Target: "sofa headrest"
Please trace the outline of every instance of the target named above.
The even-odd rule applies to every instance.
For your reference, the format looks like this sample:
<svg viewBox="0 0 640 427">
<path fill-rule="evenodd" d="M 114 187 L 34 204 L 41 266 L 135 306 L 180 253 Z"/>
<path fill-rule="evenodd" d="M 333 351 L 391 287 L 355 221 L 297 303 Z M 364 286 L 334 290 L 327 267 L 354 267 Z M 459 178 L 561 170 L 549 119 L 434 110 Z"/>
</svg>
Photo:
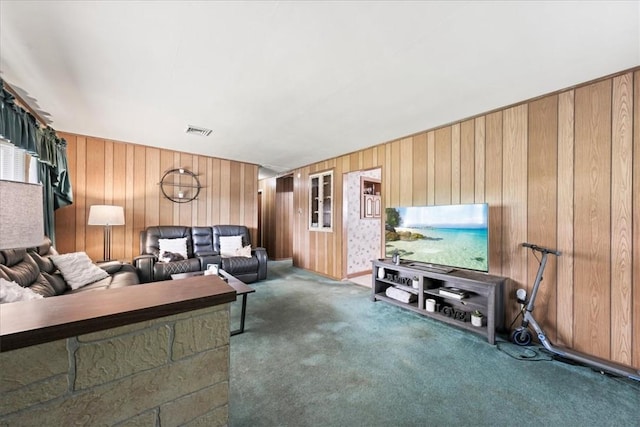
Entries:
<svg viewBox="0 0 640 427">
<path fill-rule="evenodd" d="M 45 236 L 42 244 L 36 247 L 28 249 L 30 252 L 34 252 L 42 256 L 58 255 L 58 253 L 54 247 L 50 238 Z"/>
<path fill-rule="evenodd" d="M 187 238 L 187 253 L 189 258 L 193 257 L 193 245 L 190 227 L 182 226 L 151 226 L 140 233 L 140 244 L 141 254 L 149 254 L 157 257 L 159 254 L 159 239 L 164 239 Z"/>
<path fill-rule="evenodd" d="M 211 227 L 202 227 L 194 226 L 191 231 L 192 233 L 193 247 L 193 251 L 196 256 L 204 256 L 216 254 L 215 253 L 213 242 L 213 233 Z"/>
<path fill-rule="evenodd" d="M 220 236 L 242 236 L 242 246 L 251 245 L 251 238 L 248 227 L 241 225 L 213 225 L 213 238 L 214 248 L 218 253 L 220 250 Z"/>
</svg>

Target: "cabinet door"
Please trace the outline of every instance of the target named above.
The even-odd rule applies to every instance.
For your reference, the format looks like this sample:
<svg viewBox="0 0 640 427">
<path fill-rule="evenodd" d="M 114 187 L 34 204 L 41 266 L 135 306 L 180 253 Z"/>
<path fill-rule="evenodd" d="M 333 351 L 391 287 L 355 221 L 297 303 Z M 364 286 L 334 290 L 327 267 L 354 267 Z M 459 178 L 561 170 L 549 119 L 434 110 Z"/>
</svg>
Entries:
<svg viewBox="0 0 640 427">
<path fill-rule="evenodd" d="M 373 196 L 373 217 L 376 218 L 380 218 L 381 216 L 381 197 L 379 196 Z"/>
<path fill-rule="evenodd" d="M 319 177 L 311 177 L 310 182 L 310 225 L 309 225 L 311 229 L 318 228 L 319 226 L 320 210 Z"/>
<path fill-rule="evenodd" d="M 365 199 L 365 212 L 364 217 L 367 218 L 372 218 L 374 215 L 374 200 L 372 196 L 366 194 Z"/>
<path fill-rule="evenodd" d="M 333 211 L 333 205 L 332 201 L 333 191 L 333 171 L 311 175 L 309 178 L 309 230 L 314 231 L 331 231 L 332 227 Z"/>
</svg>

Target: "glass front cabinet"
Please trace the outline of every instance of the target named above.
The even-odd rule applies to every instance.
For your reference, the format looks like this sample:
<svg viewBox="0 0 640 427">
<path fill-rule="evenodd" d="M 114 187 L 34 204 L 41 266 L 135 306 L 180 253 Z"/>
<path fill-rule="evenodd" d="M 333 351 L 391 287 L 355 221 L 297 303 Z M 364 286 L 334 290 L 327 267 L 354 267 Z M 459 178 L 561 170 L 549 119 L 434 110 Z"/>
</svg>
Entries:
<svg viewBox="0 0 640 427">
<path fill-rule="evenodd" d="M 310 207 L 309 230 L 314 231 L 331 231 L 333 223 L 333 205 L 332 201 L 333 193 L 333 170 L 315 174 L 309 176 L 309 203 Z"/>
</svg>

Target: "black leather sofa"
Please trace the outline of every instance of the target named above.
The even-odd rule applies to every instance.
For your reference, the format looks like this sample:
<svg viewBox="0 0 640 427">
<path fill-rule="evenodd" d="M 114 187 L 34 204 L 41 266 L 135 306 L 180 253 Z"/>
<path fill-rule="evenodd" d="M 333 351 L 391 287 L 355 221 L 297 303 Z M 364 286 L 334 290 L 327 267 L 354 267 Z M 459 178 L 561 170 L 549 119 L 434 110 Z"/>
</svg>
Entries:
<svg viewBox="0 0 640 427">
<path fill-rule="evenodd" d="M 221 257 L 220 267 L 243 282 L 248 283 L 266 279 L 267 273 L 267 263 L 268 259 L 266 249 L 262 248 L 252 248 L 251 258 L 238 256 L 232 257 Z M 221 248 L 220 241 L 220 237 L 241 236 L 243 246 L 251 245 L 251 238 L 248 228 L 244 226 L 230 225 L 216 225 L 212 227 L 212 241 L 214 253 L 219 254 Z"/>
<path fill-rule="evenodd" d="M 74 290 L 69 286 L 62 275 L 49 257 L 59 254 L 49 238 L 45 238 L 40 246 L 27 249 L 10 249 L 0 250 L 0 278 L 17 284 L 45 297 L 49 297 L 98 289 L 115 288 L 139 284 L 140 282 L 135 268 L 131 264 L 127 264 L 116 261 L 110 261 L 96 264 L 108 273 L 108 277 L 94 282 Z"/>
<path fill-rule="evenodd" d="M 202 271 L 206 269 L 209 264 L 215 264 L 240 280 L 246 283 L 250 283 L 266 279 L 267 267 L 267 254 L 265 248 L 252 248 L 251 257 L 222 257 L 220 253 L 220 236 L 241 236 L 243 245 L 252 245 L 249 230 L 246 226 L 230 225 L 218 225 L 211 227 L 196 226 L 192 227 L 178 226 L 151 226 L 140 232 L 140 255 L 134 258 L 133 262 L 143 283 L 170 279 L 171 274 Z M 160 259 L 160 239 L 181 239 L 186 238 L 186 259 L 166 262 Z"/>
</svg>

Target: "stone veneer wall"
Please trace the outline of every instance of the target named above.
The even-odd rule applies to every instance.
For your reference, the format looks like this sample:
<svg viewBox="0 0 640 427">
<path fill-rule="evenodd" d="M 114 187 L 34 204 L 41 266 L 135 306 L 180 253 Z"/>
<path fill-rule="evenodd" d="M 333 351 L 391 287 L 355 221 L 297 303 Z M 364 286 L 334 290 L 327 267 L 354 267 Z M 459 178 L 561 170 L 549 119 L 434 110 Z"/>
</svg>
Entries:
<svg viewBox="0 0 640 427">
<path fill-rule="evenodd" d="M 0 426 L 82 426 L 106 425 L 129 426 L 223 426 L 228 424 L 229 344 L 229 303 L 203 309 L 11 351 L 0 353 Z"/>
</svg>

